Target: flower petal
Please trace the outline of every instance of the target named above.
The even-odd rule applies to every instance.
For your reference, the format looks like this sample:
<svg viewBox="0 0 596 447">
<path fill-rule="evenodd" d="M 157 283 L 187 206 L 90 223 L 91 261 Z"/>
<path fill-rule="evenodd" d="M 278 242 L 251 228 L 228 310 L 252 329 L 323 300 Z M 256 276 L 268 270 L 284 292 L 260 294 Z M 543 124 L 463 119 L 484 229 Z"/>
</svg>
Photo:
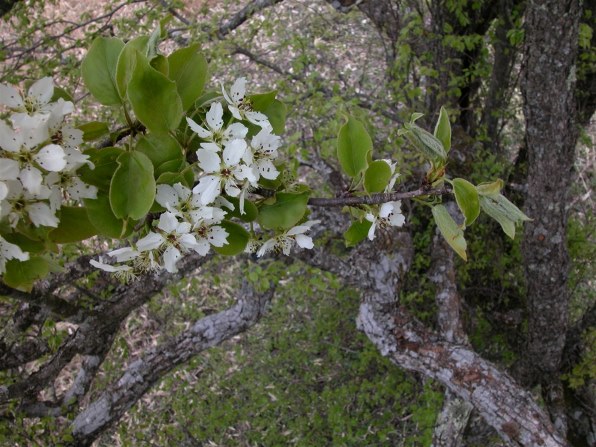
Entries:
<svg viewBox="0 0 596 447">
<path fill-rule="evenodd" d="M 15 87 L 8 85 L 4 84 L 0 84 L 0 104 L 6 105 L 8 107 L 14 109 L 20 109 L 24 108 L 23 100 L 19 91 Z"/>
<path fill-rule="evenodd" d="M 38 164 L 43 168 L 48 171 L 53 171 L 57 172 L 61 171 L 65 168 L 66 164 L 66 155 L 61 147 L 55 144 L 50 144 L 41 149 L 37 154 L 33 157 Z"/>
<path fill-rule="evenodd" d="M 197 158 L 199 162 L 199 166 L 207 173 L 212 173 L 219 172 L 221 162 L 220 158 L 218 154 L 209 150 L 204 149 L 200 149 L 196 151 Z"/>
<path fill-rule="evenodd" d="M 195 121 L 188 117 L 186 117 L 186 120 L 190 128 L 202 138 L 210 138 L 212 135 L 212 133 L 195 122 Z"/>
<path fill-rule="evenodd" d="M 207 113 L 206 116 L 207 123 L 211 129 L 215 132 L 219 131 L 223 126 L 223 109 L 221 103 L 217 102 L 212 102 L 210 109 Z"/>
</svg>

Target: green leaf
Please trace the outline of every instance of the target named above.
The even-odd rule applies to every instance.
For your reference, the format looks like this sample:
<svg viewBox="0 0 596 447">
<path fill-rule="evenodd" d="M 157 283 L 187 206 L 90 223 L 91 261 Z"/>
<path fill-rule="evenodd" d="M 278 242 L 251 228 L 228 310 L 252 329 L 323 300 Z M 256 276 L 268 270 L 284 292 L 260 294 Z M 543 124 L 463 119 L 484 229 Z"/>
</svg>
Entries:
<svg viewBox="0 0 596 447">
<path fill-rule="evenodd" d="M 116 69 L 119 55 L 125 45 L 122 40 L 115 38 L 98 37 L 93 42 L 89 50 L 82 63 L 82 76 L 85 84 L 91 93 L 101 104 L 108 105 L 119 105 L 122 101 L 117 87 L 116 78 Z"/>
<path fill-rule="evenodd" d="M 90 161 L 95 165 L 93 170 L 87 165 L 82 166 L 78 171 L 81 178 L 85 183 L 95 186 L 104 191 L 108 191 L 110 187 L 111 179 L 118 166 L 117 160 L 119 156 L 125 152 L 123 149 L 111 147 L 100 149 L 87 149 L 84 153 L 90 157 Z"/>
<path fill-rule="evenodd" d="M 19 246 L 23 251 L 31 253 L 39 253 L 47 249 L 45 241 L 32 239 L 26 235 L 16 232 L 12 233 L 2 234 L 2 237 L 7 241 L 14 244 Z"/>
<path fill-rule="evenodd" d="M 515 239 L 515 225 L 531 219 L 522 212 L 512 203 L 501 194 L 495 195 L 480 195 L 480 204 L 483 211 L 498 222 L 501 226 L 503 230 L 511 239 Z"/>
<path fill-rule="evenodd" d="M 61 207 L 59 217 L 60 219 L 59 226 L 49 234 L 50 239 L 57 243 L 70 243 L 84 240 L 97 234 L 97 230 L 89 220 L 87 212 L 83 207 Z"/>
<path fill-rule="evenodd" d="M 273 134 L 282 135 L 285 131 L 285 125 L 287 113 L 287 105 L 276 99 L 266 107 L 260 109 L 254 108 L 256 110 L 265 114 L 268 118 L 273 130 Z"/>
<path fill-rule="evenodd" d="M 392 175 L 390 166 L 384 160 L 377 160 L 370 163 L 364 175 L 364 188 L 369 193 L 379 193 L 384 191 L 390 180 Z"/>
<path fill-rule="evenodd" d="M 31 290 L 35 281 L 44 277 L 49 273 L 50 269 L 49 263 L 44 257 L 35 256 L 26 261 L 21 261 L 14 259 L 6 262 L 6 270 L 3 279 L 4 283 L 10 287 L 27 292 Z"/>
<path fill-rule="evenodd" d="M 158 134 L 150 133 L 140 138 L 137 143 L 136 150 L 146 155 L 151 161 L 155 169 L 155 175 L 158 176 L 162 173 L 168 171 L 157 168 L 167 162 L 176 163 L 176 170 L 184 160 L 182 149 L 177 140 L 168 134 Z"/>
<path fill-rule="evenodd" d="M 117 159 L 119 166 L 111 179 L 109 198 L 113 213 L 118 218 L 129 218 L 137 220 L 145 216 L 150 209 L 153 203 L 156 191 L 156 185 L 153 174 L 153 165 L 147 156 L 140 152 L 134 151 L 135 152 L 121 154 Z"/>
<path fill-rule="evenodd" d="M 477 218 L 480 212 L 480 204 L 477 191 L 475 186 L 466 180 L 461 178 L 457 178 L 452 180 L 456 201 L 461 211 L 465 218 L 465 225 L 470 226 Z"/>
<path fill-rule="evenodd" d="M 251 222 L 257 219 L 259 211 L 255 204 L 246 199 L 244 202 L 244 214 L 240 214 L 240 202 L 238 198 L 228 197 L 227 200 L 231 202 L 234 206 L 234 210 L 232 211 L 227 208 L 223 208 L 226 212 L 228 217 L 235 217 L 240 219 L 245 222 Z"/>
<path fill-rule="evenodd" d="M 467 261 L 466 249 L 467 245 L 465 240 L 463 231 L 452 218 L 444 205 L 440 204 L 432 207 L 432 213 L 435 221 L 443 237 L 456 253 L 463 259 Z"/>
<path fill-rule="evenodd" d="M 187 111 L 202 94 L 207 79 L 208 69 L 208 65 L 206 59 L 199 49 L 199 43 L 189 47 L 180 49 L 168 56 L 169 70 L 169 78 L 175 82 L 178 93 L 182 101 L 183 110 Z"/>
<path fill-rule="evenodd" d="M 150 64 L 153 68 L 167 77 L 169 76 L 169 67 L 167 58 L 162 55 L 157 55 L 152 59 L 150 60 Z"/>
<path fill-rule="evenodd" d="M 495 195 L 499 194 L 504 184 L 504 182 L 500 179 L 498 179 L 493 182 L 489 183 L 483 183 L 476 186 L 478 194 L 486 196 Z"/>
<path fill-rule="evenodd" d="M 85 199 L 84 201 L 89 223 L 90 222 L 94 226 L 99 234 L 112 238 L 118 238 L 123 237 L 126 232 L 127 226 L 125 221 L 114 216 L 113 212 L 111 208 L 109 198 L 106 196 L 101 196 L 96 199 Z"/>
<path fill-rule="evenodd" d="M 405 135 L 408 139 L 426 158 L 433 162 L 438 160 L 444 162 L 447 158 L 445 150 L 442 143 L 432 134 L 414 124 L 405 124 L 405 131 L 400 132 Z"/>
<path fill-rule="evenodd" d="M 86 142 L 96 140 L 110 133 L 107 123 L 97 121 L 93 121 L 80 125 L 76 127 L 83 132 L 83 140 Z"/>
<path fill-rule="evenodd" d="M 176 84 L 150 66 L 145 58 L 137 53 L 137 62 L 130 82 L 128 86 L 127 94 L 137 119 L 149 130 L 157 133 L 166 133 L 177 128 L 183 115 L 182 102 L 176 88 Z"/>
<path fill-rule="evenodd" d="M 440 110 L 440 114 L 434 131 L 434 135 L 443 145 L 446 154 L 448 153 L 451 147 L 451 126 L 448 114 L 445 108 L 442 106 Z"/>
<path fill-rule="evenodd" d="M 346 247 L 352 247 L 356 245 L 366 238 L 370 229 L 372 222 L 365 220 L 361 221 L 363 222 L 357 221 L 353 222 L 349 228 L 344 234 L 344 238 Z"/>
<path fill-rule="evenodd" d="M 139 36 L 128 41 L 122 50 L 117 61 L 116 78 L 118 91 L 123 99 L 126 95 L 127 88 L 132 76 L 137 63 L 137 52 L 145 56 L 147 55 L 147 45 L 149 40 L 149 36 Z"/>
<path fill-rule="evenodd" d="M 218 224 L 217 224 L 225 229 L 228 233 L 227 240 L 227 244 L 221 247 L 217 247 L 213 246 L 214 251 L 223 255 L 233 256 L 243 252 L 247 244 L 250 237 L 249 233 L 240 225 L 226 220 L 225 220 Z"/>
<path fill-rule="evenodd" d="M 260 225 L 265 229 L 289 229 L 302 219 L 307 209 L 307 203 L 309 198 L 310 192 L 309 191 L 296 194 L 294 193 L 277 193 L 275 197 L 275 202 L 271 204 L 262 206 L 259 210 L 259 215 L 257 219 Z"/>
<path fill-rule="evenodd" d="M 373 145 L 372 141 L 365 127 L 362 123 L 350 116 L 346 124 L 340 129 L 337 144 L 337 153 L 340 164 L 345 173 L 353 178 L 357 176 L 367 168 L 369 153 L 372 151 Z"/>
</svg>

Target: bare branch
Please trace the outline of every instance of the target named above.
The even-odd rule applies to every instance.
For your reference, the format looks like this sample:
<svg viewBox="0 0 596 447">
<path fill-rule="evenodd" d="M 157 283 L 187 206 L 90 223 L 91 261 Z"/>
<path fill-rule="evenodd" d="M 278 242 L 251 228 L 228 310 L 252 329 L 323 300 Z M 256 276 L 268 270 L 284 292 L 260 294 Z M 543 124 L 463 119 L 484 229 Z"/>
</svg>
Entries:
<svg viewBox="0 0 596 447">
<path fill-rule="evenodd" d="M 241 297 L 236 305 L 224 311 L 199 320 L 189 329 L 173 340 L 156 347 L 129 365 L 121 377 L 116 381 L 83 411 L 75 419 L 72 426 L 76 446 L 88 446 L 107 427 L 117 420 L 144 395 L 147 390 L 161 378 L 177 366 L 186 362 L 192 357 L 209 348 L 215 346 L 253 326 L 260 319 L 273 295 L 274 289 L 260 295 L 245 285 L 241 291 Z"/>
<path fill-rule="evenodd" d="M 417 190 L 400 193 L 400 192 L 373 194 L 368 196 L 328 198 L 310 198 L 308 204 L 312 206 L 337 207 L 360 205 L 371 205 L 380 204 L 392 201 L 396 201 L 404 199 L 408 199 L 425 196 L 436 196 L 450 194 L 452 191 L 446 188 L 436 189 L 431 189 L 423 187 Z"/>
</svg>

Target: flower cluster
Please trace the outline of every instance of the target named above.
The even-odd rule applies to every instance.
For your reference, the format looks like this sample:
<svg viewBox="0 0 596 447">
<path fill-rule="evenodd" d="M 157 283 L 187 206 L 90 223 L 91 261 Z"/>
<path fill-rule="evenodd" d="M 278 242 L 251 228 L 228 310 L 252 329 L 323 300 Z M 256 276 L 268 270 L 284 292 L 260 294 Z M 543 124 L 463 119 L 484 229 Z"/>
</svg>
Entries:
<svg viewBox="0 0 596 447">
<path fill-rule="evenodd" d="M 189 117 L 185 118 L 190 130 L 200 139 L 199 148 L 196 152 L 197 164 L 200 171 L 192 190 L 180 183 L 173 185 L 158 185 L 155 201 L 167 210 L 156 219 L 157 224 L 144 236 L 130 246 L 111 251 L 107 254 L 115 260 L 115 264 L 104 263 L 102 259 L 91 261 L 93 265 L 106 271 L 129 277 L 140 271 L 157 270 L 163 268 L 170 272 L 177 272 L 176 262 L 186 253 L 195 252 L 204 256 L 214 247 L 221 247 L 227 243 L 228 233 L 221 224 L 229 211 L 234 211 L 234 206 L 226 197 L 238 198 L 240 214 L 245 214 L 244 205 L 248 191 L 257 187 L 260 179 L 274 180 L 280 175 L 273 162 L 277 157 L 281 139 L 275 134 L 266 115 L 254 110 L 245 94 L 246 80 L 240 77 L 232 86 L 229 92 L 222 86 L 223 101 L 217 100 L 211 103 L 201 124 Z M 247 245 L 261 256 L 271 250 L 281 251 L 289 255 L 291 243 L 295 243 L 304 248 L 313 248 L 312 239 L 304 234 L 316 221 L 309 221 L 269 240 L 262 245 L 254 240 Z M 258 131 L 253 131 L 249 138 L 249 124 L 257 126 Z M 230 116 L 229 122 L 225 122 L 224 116 Z"/>
<path fill-rule="evenodd" d="M 224 110 L 221 102 L 212 102 L 203 127 L 190 118 L 187 118 L 188 125 L 203 141 L 196 153 L 199 166 L 203 172 L 192 192 L 201 195 L 201 203 L 207 206 L 223 193 L 232 197 L 240 197 L 240 212 L 244 213 L 243 205 L 246 192 L 251 188 L 256 188 L 261 177 L 271 180 L 276 179 L 279 173 L 273 163 L 281 142 L 280 137 L 272 133 L 272 127 L 266 115 L 251 109 L 250 101 L 245 97 L 245 78 L 239 78 L 231 88 L 229 95 L 222 85 L 222 91 L 228 110 L 237 121 L 224 126 Z M 262 129 L 248 141 L 246 137 L 250 130 L 240 121 L 244 120 L 258 126 Z"/>
<path fill-rule="evenodd" d="M 53 102 L 54 84 L 52 78 L 46 77 L 32 84 L 25 95 L 14 86 L 0 84 L 0 103 L 8 112 L 8 121 L 0 120 L 0 218 L 7 218 L 11 228 L 15 228 L 21 223 L 25 226 L 32 224 L 36 227 L 57 227 L 60 219 L 56 214 L 64 203 L 87 198 L 96 198 L 97 189 L 81 181 L 76 172 L 83 164 L 90 164 L 87 157 L 80 152 L 78 147 L 83 141 L 83 133 L 66 123 L 66 118 L 74 109 L 73 103 L 60 98 Z M 23 261 L 28 255 L 17 246 L 2 239 L 0 243 L 0 273 L 4 273 L 6 260 L 15 258 Z"/>
<path fill-rule="evenodd" d="M 115 265 L 106 264 L 101 261 L 91 260 L 92 265 L 103 270 L 120 274 L 126 277 L 133 276 L 135 271 L 149 271 L 164 268 L 169 272 L 177 272 L 176 262 L 186 253 L 193 251 L 203 256 L 207 254 L 212 246 L 221 247 L 226 244 L 228 234 L 224 228 L 218 225 L 225 217 L 225 212 L 219 207 L 202 205 L 200 194 L 193 193 L 190 189 L 179 183 L 173 186 L 167 185 L 157 185 L 156 201 L 167 210 L 160 215 L 157 225 L 146 235 L 140 239 L 131 247 L 125 247 L 109 252 L 108 255 L 114 258 L 119 263 L 133 262 L 134 268 L 127 264 Z M 222 204 L 232 207 L 231 203 L 221 200 Z"/>
</svg>

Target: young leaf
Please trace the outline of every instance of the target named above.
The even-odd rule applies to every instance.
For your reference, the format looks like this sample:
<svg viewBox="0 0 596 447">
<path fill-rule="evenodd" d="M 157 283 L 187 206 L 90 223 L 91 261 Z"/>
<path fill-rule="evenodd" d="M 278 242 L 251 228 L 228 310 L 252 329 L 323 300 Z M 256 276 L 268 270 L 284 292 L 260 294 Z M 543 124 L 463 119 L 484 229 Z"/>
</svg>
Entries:
<svg viewBox="0 0 596 447">
<path fill-rule="evenodd" d="M 493 182 L 489 183 L 482 183 L 476 186 L 477 191 L 479 195 L 489 196 L 491 195 L 495 195 L 499 194 L 502 188 L 504 183 L 501 179 L 498 179 Z"/>
<path fill-rule="evenodd" d="M 84 154 L 89 155 L 91 162 L 95 165 L 93 170 L 87 165 L 82 166 L 78 171 L 82 180 L 86 183 L 93 185 L 104 191 L 108 191 L 110 186 L 111 178 L 118 166 L 117 160 L 119 156 L 125 152 L 124 149 L 113 147 L 98 149 L 87 149 Z"/>
<path fill-rule="evenodd" d="M 217 247 L 213 246 L 214 251 L 223 255 L 233 256 L 243 252 L 247 244 L 250 237 L 249 233 L 240 225 L 226 220 L 225 220 L 218 224 L 228 232 L 227 243 L 221 247 Z"/>
<path fill-rule="evenodd" d="M 128 85 L 132 77 L 137 61 L 137 51 L 144 56 L 147 56 L 147 48 L 149 37 L 147 36 L 139 36 L 128 41 L 122 50 L 118 58 L 116 73 L 116 78 L 118 90 L 122 98 L 125 97 Z"/>
<path fill-rule="evenodd" d="M 273 129 L 273 133 L 280 135 L 284 133 L 287 110 L 286 105 L 282 102 L 276 99 L 275 98 L 277 91 L 272 91 L 267 93 L 253 95 L 249 97 L 254 110 L 266 114 Z"/>
<path fill-rule="evenodd" d="M 51 240 L 57 243 L 68 243 L 80 241 L 87 239 L 92 236 L 96 235 L 98 231 L 89 220 L 87 212 L 83 207 L 63 207 L 60 210 L 60 221 L 57 228 L 50 232 L 49 236 Z"/>
<path fill-rule="evenodd" d="M 85 199 L 84 202 L 89 222 L 94 226 L 99 234 L 112 238 L 119 238 L 124 236 L 127 227 L 126 222 L 114 216 L 108 197 L 103 195 L 95 199 Z"/>
<path fill-rule="evenodd" d="M 400 133 L 405 134 L 409 141 L 428 159 L 432 161 L 438 160 L 443 162 L 446 160 L 447 156 L 442 142 L 438 140 L 435 136 L 414 124 L 406 124 L 406 129 Z"/>
<path fill-rule="evenodd" d="M 355 246 L 360 242 L 366 238 L 369 230 L 372 224 L 373 223 L 365 219 L 363 222 L 357 221 L 353 222 L 349 228 L 344 234 L 344 239 L 346 247 L 351 247 Z"/>
<path fill-rule="evenodd" d="M 440 114 L 434 131 L 434 135 L 443 145 L 445 152 L 448 153 L 451 147 L 451 126 L 448 114 L 445 108 L 442 106 L 440 110 Z"/>
<path fill-rule="evenodd" d="M 251 222 L 257 219 L 259 213 L 258 209 L 255 204 L 246 199 L 244 202 L 244 214 L 240 214 L 239 198 L 229 197 L 226 199 L 231 202 L 234 206 L 234 210 L 230 210 L 224 207 L 224 211 L 226 211 L 228 217 L 235 217 L 240 219 L 245 222 Z"/>
<path fill-rule="evenodd" d="M 275 202 L 269 205 L 263 205 L 259 210 L 259 215 L 257 219 L 260 225 L 265 229 L 289 229 L 301 220 L 307 209 L 307 204 L 310 193 L 308 191 L 297 194 L 293 193 L 277 193 L 275 197 Z"/>
<path fill-rule="evenodd" d="M 352 178 L 356 177 L 366 169 L 368 165 L 368 157 L 373 147 L 372 141 L 364 125 L 353 117 L 349 116 L 346 124 L 340 129 L 337 142 L 337 153 L 340 164 L 345 173 Z"/>
<path fill-rule="evenodd" d="M 108 123 L 96 121 L 92 121 L 78 126 L 76 127 L 83 132 L 83 140 L 86 142 L 96 140 L 104 136 L 109 134 L 109 128 L 107 124 Z"/>
<path fill-rule="evenodd" d="M 93 42 L 89 50 L 82 63 L 82 76 L 86 86 L 94 97 L 102 104 L 107 105 L 119 105 L 122 101 L 116 83 L 116 69 L 119 55 L 125 45 L 122 40 L 115 38 L 98 37 Z"/>
<path fill-rule="evenodd" d="M 167 171 L 163 170 L 159 171 L 158 167 L 167 162 L 174 162 L 177 169 L 184 160 L 181 146 L 175 138 L 167 134 L 159 134 L 151 133 L 141 137 L 138 141 L 135 150 L 144 153 L 151 161 L 154 167 L 156 176 Z"/>
<path fill-rule="evenodd" d="M 457 178 L 452 180 L 456 201 L 461 211 L 465 218 L 465 225 L 470 226 L 477 218 L 480 212 L 480 204 L 477 191 L 474 185 L 462 178 Z"/>
<path fill-rule="evenodd" d="M 498 222 L 501 226 L 503 230 L 511 239 L 515 239 L 515 225 L 531 219 L 522 212 L 512 203 L 501 194 L 495 195 L 480 195 L 480 203 L 482 210 Z"/>
<path fill-rule="evenodd" d="M 145 216 L 150 209 L 153 203 L 156 191 L 156 184 L 154 178 L 153 165 L 147 156 L 140 152 L 136 151 L 128 153 L 124 153 L 118 157 L 118 167 L 111 180 L 109 197 L 112 210 L 114 214 L 117 218 L 123 218 L 140 219 Z"/>
<path fill-rule="evenodd" d="M 150 66 L 145 57 L 137 53 L 137 59 L 135 68 L 127 90 L 127 95 L 137 118 L 151 131 L 158 133 L 165 133 L 178 127 L 183 114 L 182 102 L 178 94 L 175 83 Z"/>
<path fill-rule="evenodd" d="M 188 110 L 193 103 L 199 98 L 203 91 L 207 77 L 208 67 L 206 59 L 199 49 L 199 44 L 177 50 L 168 57 L 169 69 L 169 78 L 175 82 L 178 93 L 181 98 L 184 111 Z"/>
<path fill-rule="evenodd" d="M 444 205 L 440 204 L 432 207 L 432 213 L 435 221 L 443 237 L 456 253 L 467 262 L 467 257 L 466 252 L 467 244 L 465 240 L 463 231 L 457 224 L 450 215 L 447 209 Z"/>
<path fill-rule="evenodd" d="M 364 180 L 364 188 L 369 193 L 379 193 L 384 191 L 390 180 L 392 175 L 390 166 L 384 160 L 377 160 L 370 163 L 365 173 Z"/>
</svg>

